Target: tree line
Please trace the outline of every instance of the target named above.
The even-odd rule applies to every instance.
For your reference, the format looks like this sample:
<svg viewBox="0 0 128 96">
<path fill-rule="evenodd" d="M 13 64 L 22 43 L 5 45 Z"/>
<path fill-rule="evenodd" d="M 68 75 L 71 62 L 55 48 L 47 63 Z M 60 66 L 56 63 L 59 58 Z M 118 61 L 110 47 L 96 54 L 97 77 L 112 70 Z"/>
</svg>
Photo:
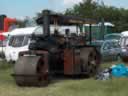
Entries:
<svg viewBox="0 0 128 96">
<path fill-rule="evenodd" d="M 100 20 L 104 20 L 106 22 L 110 22 L 114 24 L 115 26 L 115 32 L 121 32 L 127 30 L 128 30 L 128 9 L 121 8 L 117 8 L 113 6 L 108 6 L 106 5 L 102 2 L 99 3 L 99 2 L 92 0 L 84 0 L 78 4 L 76 4 L 71 8 L 66 9 L 65 14 L 68 15 L 73 15 L 80 16 L 84 18 L 91 18 L 96 20 L 100 22 L 102 21 Z"/>
</svg>

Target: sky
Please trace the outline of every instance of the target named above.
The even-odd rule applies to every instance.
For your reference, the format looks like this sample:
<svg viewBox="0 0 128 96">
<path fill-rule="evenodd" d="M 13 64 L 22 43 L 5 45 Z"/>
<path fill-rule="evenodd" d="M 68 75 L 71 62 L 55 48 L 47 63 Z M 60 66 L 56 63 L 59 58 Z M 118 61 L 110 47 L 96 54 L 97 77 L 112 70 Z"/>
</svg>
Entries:
<svg viewBox="0 0 128 96">
<path fill-rule="evenodd" d="M 68 8 L 72 7 L 73 5 L 78 3 L 82 1 L 83 0 L 0 0 L 0 14 L 5 14 L 9 17 L 17 18 L 21 18 L 26 16 L 30 16 L 31 17 L 36 16 L 36 12 L 37 13 L 44 9 L 51 9 L 55 11 L 64 12 L 65 9 Z M 128 9 L 128 0 L 103 0 L 106 5 L 111 5 L 116 7 L 120 7 Z M 98 0 L 96 1 L 100 1 L 102 0 Z"/>
</svg>

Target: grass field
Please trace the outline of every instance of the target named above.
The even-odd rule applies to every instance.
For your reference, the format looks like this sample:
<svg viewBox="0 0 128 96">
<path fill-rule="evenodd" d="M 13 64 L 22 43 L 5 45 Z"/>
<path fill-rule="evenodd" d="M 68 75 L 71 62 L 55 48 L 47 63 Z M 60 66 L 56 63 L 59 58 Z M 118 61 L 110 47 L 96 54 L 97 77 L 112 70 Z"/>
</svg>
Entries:
<svg viewBox="0 0 128 96">
<path fill-rule="evenodd" d="M 126 78 L 113 78 L 110 80 L 104 81 L 94 80 L 93 78 L 89 79 L 74 80 L 70 79 L 66 80 L 61 80 L 57 81 L 54 83 L 49 84 L 49 86 L 45 87 L 39 87 L 41 88 L 33 87 L 18 87 L 15 83 L 13 79 L 10 74 L 13 73 L 13 69 L 12 65 L 9 65 L 6 63 L 1 62 L 0 67 L 0 96 L 128 96 L 128 79 Z M 109 64 L 104 64 L 103 67 L 111 66 L 109 65 L 112 63 L 107 63 Z M 119 63 L 117 62 L 113 62 L 113 64 Z"/>
</svg>

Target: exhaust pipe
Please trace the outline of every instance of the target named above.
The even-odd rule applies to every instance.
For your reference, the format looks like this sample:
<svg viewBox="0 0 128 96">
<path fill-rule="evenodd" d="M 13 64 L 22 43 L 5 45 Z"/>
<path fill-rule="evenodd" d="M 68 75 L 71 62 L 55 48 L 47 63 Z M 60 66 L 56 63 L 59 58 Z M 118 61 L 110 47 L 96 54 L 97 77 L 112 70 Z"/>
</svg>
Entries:
<svg viewBox="0 0 128 96">
<path fill-rule="evenodd" d="M 50 36 L 50 17 L 49 19 L 50 15 L 50 11 L 48 10 L 44 10 L 43 13 L 43 32 L 44 34 L 42 35 L 46 36 Z"/>
</svg>

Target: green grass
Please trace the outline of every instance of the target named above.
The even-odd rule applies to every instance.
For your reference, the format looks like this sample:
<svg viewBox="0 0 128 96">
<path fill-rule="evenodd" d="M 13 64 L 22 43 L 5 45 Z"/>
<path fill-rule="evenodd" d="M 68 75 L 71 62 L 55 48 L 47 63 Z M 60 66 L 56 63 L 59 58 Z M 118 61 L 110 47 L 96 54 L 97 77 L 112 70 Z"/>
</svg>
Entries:
<svg viewBox="0 0 128 96">
<path fill-rule="evenodd" d="M 12 65 L 9 65 L 4 62 L 3 65 L 1 62 L 0 67 L 0 96 L 128 96 L 128 79 L 126 78 L 113 78 L 109 80 L 105 81 L 94 80 L 93 78 L 89 79 L 73 80 L 70 79 L 66 80 L 61 80 L 57 81 L 54 83 L 49 84 L 49 86 L 45 87 L 39 87 L 41 88 L 33 87 L 18 87 L 13 79 L 10 74 L 13 73 L 13 69 Z M 102 68 L 103 67 L 111 66 L 111 64 L 116 64 L 121 62 L 113 62 L 109 63 L 109 62 L 105 64 L 102 64 Z"/>
<path fill-rule="evenodd" d="M 121 60 L 118 61 L 107 62 L 103 62 L 101 65 L 102 68 L 107 68 L 112 66 L 113 65 L 120 64 L 124 63 L 123 64 L 126 64 L 121 61 Z"/>
</svg>

